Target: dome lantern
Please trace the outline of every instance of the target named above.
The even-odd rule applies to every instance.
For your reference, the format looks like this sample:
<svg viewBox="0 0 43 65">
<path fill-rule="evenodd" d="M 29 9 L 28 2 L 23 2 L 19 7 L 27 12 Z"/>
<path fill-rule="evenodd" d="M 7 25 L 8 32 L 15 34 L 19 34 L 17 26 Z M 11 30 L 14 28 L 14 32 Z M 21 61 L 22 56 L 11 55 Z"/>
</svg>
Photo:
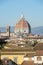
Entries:
<svg viewBox="0 0 43 65">
<path fill-rule="evenodd" d="M 20 19 L 24 19 L 24 15 L 22 13 Z"/>
</svg>

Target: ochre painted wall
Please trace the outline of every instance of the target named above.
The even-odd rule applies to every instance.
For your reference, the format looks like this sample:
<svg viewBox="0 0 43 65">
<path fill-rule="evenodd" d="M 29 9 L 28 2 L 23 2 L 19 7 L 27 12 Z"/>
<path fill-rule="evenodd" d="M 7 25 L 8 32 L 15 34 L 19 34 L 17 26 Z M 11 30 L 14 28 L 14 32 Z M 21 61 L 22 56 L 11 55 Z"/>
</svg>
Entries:
<svg viewBox="0 0 43 65">
<path fill-rule="evenodd" d="M 17 64 L 21 64 L 23 62 L 24 56 L 25 55 L 1 55 L 1 59 L 5 58 L 5 57 L 10 59 L 14 61 L 14 58 L 17 57 Z"/>
</svg>

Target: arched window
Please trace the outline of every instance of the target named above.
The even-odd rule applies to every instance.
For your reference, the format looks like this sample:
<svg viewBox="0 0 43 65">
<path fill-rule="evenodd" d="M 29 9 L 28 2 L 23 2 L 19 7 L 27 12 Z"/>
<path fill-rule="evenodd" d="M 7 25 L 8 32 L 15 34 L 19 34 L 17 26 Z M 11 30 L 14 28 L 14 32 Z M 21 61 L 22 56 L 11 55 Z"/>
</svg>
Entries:
<svg viewBox="0 0 43 65">
<path fill-rule="evenodd" d="M 42 59 L 39 55 L 37 58 L 37 61 L 42 61 Z"/>
</svg>

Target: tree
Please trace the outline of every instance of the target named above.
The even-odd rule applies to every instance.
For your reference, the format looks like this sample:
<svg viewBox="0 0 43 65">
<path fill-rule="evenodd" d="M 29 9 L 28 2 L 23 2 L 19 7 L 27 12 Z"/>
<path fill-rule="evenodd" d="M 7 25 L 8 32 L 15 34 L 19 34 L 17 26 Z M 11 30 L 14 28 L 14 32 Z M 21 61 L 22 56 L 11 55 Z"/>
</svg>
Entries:
<svg viewBox="0 0 43 65">
<path fill-rule="evenodd" d="M 30 44 L 34 47 L 37 43 L 37 41 L 34 41 Z"/>
<path fill-rule="evenodd" d="M 6 41 L 1 39 L 0 42 L 0 48 L 1 50 L 4 46 L 4 44 L 5 46 L 7 42 Z"/>
</svg>

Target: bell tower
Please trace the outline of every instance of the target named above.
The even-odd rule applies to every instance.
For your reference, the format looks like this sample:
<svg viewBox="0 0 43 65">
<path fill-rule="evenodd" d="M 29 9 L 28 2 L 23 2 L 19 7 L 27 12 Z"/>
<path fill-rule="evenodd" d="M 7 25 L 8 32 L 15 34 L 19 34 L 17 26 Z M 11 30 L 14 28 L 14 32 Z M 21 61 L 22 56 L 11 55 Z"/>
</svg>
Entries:
<svg viewBox="0 0 43 65">
<path fill-rule="evenodd" d="M 11 37 L 10 36 L 10 26 L 7 26 L 6 29 L 7 36 Z"/>
</svg>

